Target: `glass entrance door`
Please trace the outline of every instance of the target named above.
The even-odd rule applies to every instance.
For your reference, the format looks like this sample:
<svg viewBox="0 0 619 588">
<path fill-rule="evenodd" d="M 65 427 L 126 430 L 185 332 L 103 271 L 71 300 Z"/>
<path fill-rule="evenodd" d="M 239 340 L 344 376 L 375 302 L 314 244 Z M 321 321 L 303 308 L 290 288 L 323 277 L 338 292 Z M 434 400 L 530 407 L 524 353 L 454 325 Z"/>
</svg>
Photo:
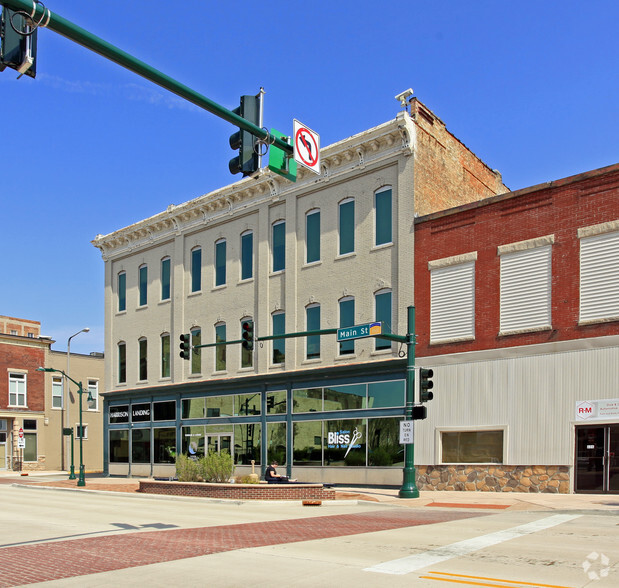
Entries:
<svg viewBox="0 0 619 588">
<path fill-rule="evenodd" d="M 6 462 L 7 454 L 6 448 L 7 444 L 6 439 L 7 435 L 6 432 L 0 432 L 0 470 L 4 470 L 7 469 L 7 460 Z"/>
<path fill-rule="evenodd" d="M 207 434 L 207 452 L 214 452 L 219 453 L 223 450 L 228 451 L 226 452 L 231 453 L 232 445 L 232 433 L 221 433 L 219 434 Z"/>
<path fill-rule="evenodd" d="M 580 492 L 603 493 L 619 493 L 619 424 L 611 425 L 585 426 L 576 428 L 576 468 L 575 491 Z"/>
</svg>

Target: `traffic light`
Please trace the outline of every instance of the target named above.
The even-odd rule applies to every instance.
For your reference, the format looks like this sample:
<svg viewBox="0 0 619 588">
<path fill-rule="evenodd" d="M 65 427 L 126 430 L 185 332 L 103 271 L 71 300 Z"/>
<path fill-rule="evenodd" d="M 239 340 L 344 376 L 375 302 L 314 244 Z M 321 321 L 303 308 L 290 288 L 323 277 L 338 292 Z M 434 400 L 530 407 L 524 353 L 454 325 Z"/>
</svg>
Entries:
<svg viewBox="0 0 619 588">
<path fill-rule="evenodd" d="M 433 388 L 434 384 L 432 380 L 433 376 L 433 370 L 428 368 L 419 368 L 419 401 L 423 403 L 427 402 L 433 399 L 433 392 L 429 391 Z"/>
<path fill-rule="evenodd" d="M 230 136 L 229 142 L 232 149 L 239 150 L 239 155 L 230 160 L 229 165 L 229 169 L 232 174 L 242 173 L 244 177 L 251 174 L 259 169 L 260 165 L 260 158 L 255 146 L 257 138 L 249 132 L 239 128 L 237 132 Z M 245 95 L 241 97 L 240 106 L 232 111 L 257 127 L 262 127 L 262 92 L 255 96 Z"/>
<path fill-rule="evenodd" d="M 180 334 L 180 342 L 181 340 L 180 347 L 181 351 L 180 352 L 180 357 L 189 361 L 190 357 L 190 352 L 191 348 L 190 341 L 190 334 Z"/>
<path fill-rule="evenodd" d="M 21 11 L 17 12 L 4 7 L 0 19 L 0 72 L 7 67 L 34 78 L 36 74 L 37 27 L 26 13 Z"/>
<path fill-rule="evenodd" d="M 248 351 L 252 351 L 254 347 L 254 326 L 252 320 L 247 320 L 242 323 L 242 347 Z"/>
</svg>

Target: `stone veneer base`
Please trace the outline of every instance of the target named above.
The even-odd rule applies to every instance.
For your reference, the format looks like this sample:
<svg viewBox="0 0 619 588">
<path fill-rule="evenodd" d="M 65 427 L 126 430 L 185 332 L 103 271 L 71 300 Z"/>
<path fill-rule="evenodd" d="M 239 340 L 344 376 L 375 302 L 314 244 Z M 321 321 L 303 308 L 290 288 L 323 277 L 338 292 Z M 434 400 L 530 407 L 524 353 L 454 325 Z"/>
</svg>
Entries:
<svg viewBox="0 0 619 588">
<path fill-rule="evenodd" d="M 439 465 L 437 466 L 416 466 L 417 474 L 417 486 L 420 491 L 474 491 L 497 492 L 554 493 L 570 494 L 570 475 L 568 466 L 543 466 L 473 465 Z"/>
<path fill-rule="evenodd" d="M 240 500 L 335 500 L 335 490 L 325 487 L 321 484 L 226 484 L 195 482 L 159 481 L 149 480 L 139 480 L 139 492 L 152 494 Z"/>
</svg>

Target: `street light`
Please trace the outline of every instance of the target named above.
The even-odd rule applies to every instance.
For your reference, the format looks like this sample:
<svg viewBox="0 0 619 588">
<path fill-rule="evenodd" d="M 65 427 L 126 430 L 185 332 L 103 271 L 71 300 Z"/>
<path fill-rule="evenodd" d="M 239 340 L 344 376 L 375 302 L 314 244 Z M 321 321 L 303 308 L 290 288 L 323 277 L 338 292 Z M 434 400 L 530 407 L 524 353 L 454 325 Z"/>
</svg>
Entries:
<svg viewBox="0 0 619 588">
<path fill-rule="evenodd" d="M 66 379 L 71 379 L 66 374 L 70 374 L 70 353 L 71 339 L 83 332 L 89 332 L 90 330 L 87 326 L 68 338 L 67 349 L 67 366 L 65 377 L 66 390 L 64 395 L 67 402 L 63 401 L 63 416 L 62 420 L 63 422 L 62 427 L 67 429 L 70 425 L 70 417 L 69 410 L 70 404 L 69 385 Z M 64 431 L 63 432 L 62 439 L 61 466 L 62 470 L 65 471 L 65 454 Z M 72 461 L 69 479 L 75 479 L 73 460 Z M 73 439 L 72 437 L 71 442 L 73 447 Z"/>
<path fill-rule="evenodd" d="M 47 372 L 52 372 L 61 373 L 66 378 L 75 384 L 78 388 L 79 399 L 80 431 L 80 455 L 79 478 L 76 486 L 85 486 L 85 476 L 83 458 L 83 422 L 82 415 L 83 411 L 82 402 L 82 395 L 86 393 L 88 394 L 88 400 L 92 400 L 90 393 L 83 390 L 82 383 L 76 381 L 71 378 L 63 371 L 58 369 L 39 367 L 36 371 Z M 71 471 L 73 476 L 68 479 L 75 479 L 74 472 L 74 466 L 71 462 Z"/>
</svg>

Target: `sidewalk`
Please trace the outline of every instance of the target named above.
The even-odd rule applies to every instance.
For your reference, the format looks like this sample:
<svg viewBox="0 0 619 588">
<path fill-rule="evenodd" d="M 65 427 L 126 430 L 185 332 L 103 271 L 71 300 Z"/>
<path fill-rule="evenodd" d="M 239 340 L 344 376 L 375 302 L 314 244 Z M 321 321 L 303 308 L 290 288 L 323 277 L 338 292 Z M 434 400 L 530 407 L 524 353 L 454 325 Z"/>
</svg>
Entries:
<svg viewBox="0 0 619 588">
<path fill-rule="evenodd" d="M 348 487 L 336 485 L 336 501 L 355 501 L 365 504 L 374 502 L 389 505 L 413 508 L 451 508 L 541 511 L 554 510 L 602 510 L 619 514 L 619 495 L 607 494 L 571 494 L 525 493 L 508 492 L 502 493 L 487 492 L 421 491 L 418 499 L 402 499 L 398 497 L 399 489 L 391 487 Z M 86 486 L 77 487 L 77 480 L 68 480 L 68 472 L 54 471 L 45 471 L 29 472 L 26 477 L 17 472 L 3 470 L 0 474 L 0 483 L 81 490 L 123 492 L 131 493 L 136 492 L 139 486 L 139 478 L 107 477 L 100 474 L 86 474 Z"/>
</svg>

